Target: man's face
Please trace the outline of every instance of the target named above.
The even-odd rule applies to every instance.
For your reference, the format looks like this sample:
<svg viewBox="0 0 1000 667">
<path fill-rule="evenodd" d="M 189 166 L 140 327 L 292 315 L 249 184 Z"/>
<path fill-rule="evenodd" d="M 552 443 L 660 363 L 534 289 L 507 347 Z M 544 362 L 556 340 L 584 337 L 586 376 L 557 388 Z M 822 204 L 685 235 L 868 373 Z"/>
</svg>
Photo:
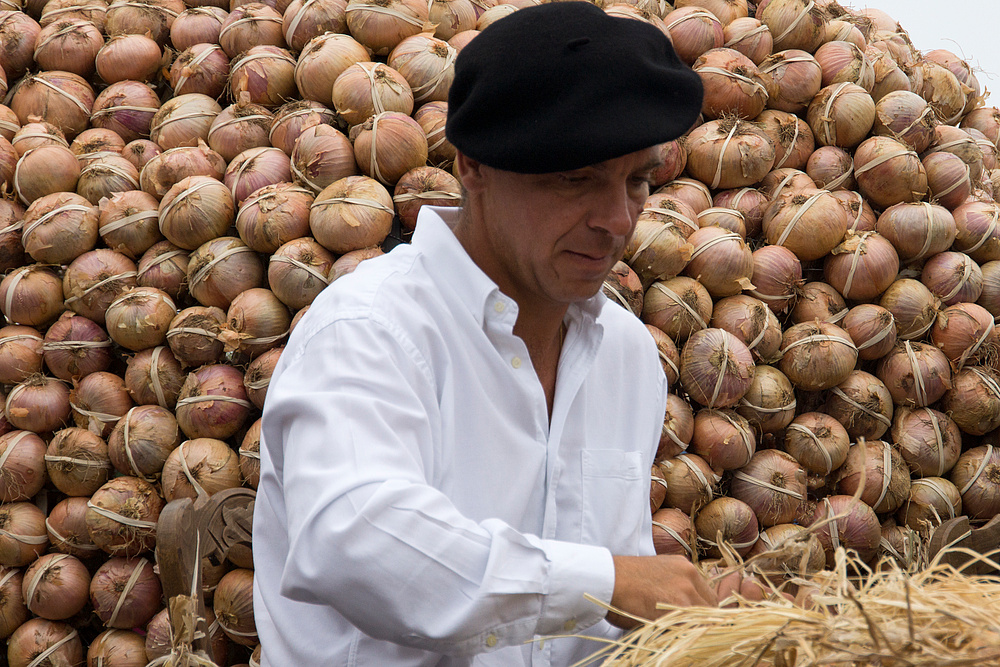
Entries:
<svg viewBox="0 0 1000 667">
<path fill-rule="evenodd" d="M 460 236 L 473 258 L 507 295 L 524 305 L 564 305 L 589 298 L 597 293 L 610 270 L 621 257 L 634 229 L 638 215 L 649 193 L 650 174 L 658 164 L 655 147 L 572 171 L 533 175 L 502 171 L 474 162 L 461 174 L 471 199 L 482 209 L 476 212 L 483 220 L 482 228 Z"/>
</svg>

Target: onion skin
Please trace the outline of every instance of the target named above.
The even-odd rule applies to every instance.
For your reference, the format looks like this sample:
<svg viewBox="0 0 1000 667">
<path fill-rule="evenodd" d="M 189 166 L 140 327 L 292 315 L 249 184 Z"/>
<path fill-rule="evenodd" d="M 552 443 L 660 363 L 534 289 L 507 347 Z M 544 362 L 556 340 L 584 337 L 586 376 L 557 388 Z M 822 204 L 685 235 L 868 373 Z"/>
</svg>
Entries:
<svg viewBox="0 0 1000 667">
<path fill-rule="evenodd" d="M 724 119 L 709 121 L 695 128 L 688 136 L 687 144 L 688 150 L 687 172 L 713 189 L 728 189 L 752 186 L 762 179 L 771 169 L 775 160 L 775 151 L 770 139 L 764 131 L 755 126 L 740 120 Z"/>
<path fill-rule="evenodd" d="M 820 282 L 810 282 L 801 286 L 796 292 L 797 298 L 790 313 L 791 321 L 797 324 L 807 323 L 815 321 L 839 324 L 846 316 L 849 311 L 845 300 L 836 289 L 826 283 Z"/>
<path fill-rule="evenodd" d="M 916 153 L 900 142 L 888 137 L 875 136 L 861 142 L 855 151 L 855 176 L 860 191 L 875 208 L 886 209 L 895 205 L 918 202 L 927 195 L 927 175 Z M 879 232 L 888 238 L 887 234 L 880 229 Z M 908 259 L 901 251 L 901 258 Z"/>
<path fill-rule="evenodd" d="M 983 271 L 969 256 L 959 252 L 943 252 L 930 257 L 924 264 L 921 274 L 921 280 L 947 307 L 962 302 L 976 302 L 982 294 L 983 286 Z"/>
<path fill-rule="evenodd" d="M 962 441 L 961 433 L 957 425 L 945 414 L 929 408 L 924 408 L 913 410 L 902 408 L 896 412 L 892 429 L 892 439 L 899 447 L 902 455 L 909 467 L 912 475 L 919 477 L 941 477 L 953 468 L 961 453 Z"/>
</svg>

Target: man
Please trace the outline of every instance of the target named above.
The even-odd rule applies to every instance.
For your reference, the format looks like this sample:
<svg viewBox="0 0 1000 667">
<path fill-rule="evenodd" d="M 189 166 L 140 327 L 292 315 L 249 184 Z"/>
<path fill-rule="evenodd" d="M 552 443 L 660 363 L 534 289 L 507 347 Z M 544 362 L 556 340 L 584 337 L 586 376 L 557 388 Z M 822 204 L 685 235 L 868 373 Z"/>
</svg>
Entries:
<svg viewBox="0 0 1000 667">
<path fill-rule="evenodd" d="M 263 422 L 262 471 L 254 517 L 255 611 L 264 664 L 279 667 L 326 665 L 569 665 L 602 647 L 580 636 L 617 637 L 631 618 L 606 611 L 606 604 L 637 617 L 654 618 L 657 603 L 716 604 L 716 593 L 690 563 L 678 557 L 653 556 L 648 503 L 649 471 L 664 416 L 666 385 L 652 340 L 636 317 L 605 300 L 600 286 L 628 242 L 648 192 L 656 145 L 682 135 L 701 109 L 701 81 L 677 59 L 662 32 L 638 20 L 612 18 L 588 2 L 566 2 L 523 9 L 489 27 L 464 49 L 457 61 L 446 134 L 456 147 L 465 196 L 463 209 L 423 209 L 411 244 L 364 263 L 320 295 L 291 338 L 270 386 Z"/>
</svg>

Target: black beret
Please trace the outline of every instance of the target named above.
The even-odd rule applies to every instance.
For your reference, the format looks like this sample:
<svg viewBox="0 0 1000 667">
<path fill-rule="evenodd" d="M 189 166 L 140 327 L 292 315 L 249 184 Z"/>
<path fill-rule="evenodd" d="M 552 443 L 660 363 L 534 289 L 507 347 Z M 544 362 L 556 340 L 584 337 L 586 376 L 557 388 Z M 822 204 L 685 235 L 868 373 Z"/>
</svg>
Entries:
<svg viewBox="0 0 1000 667">
<path fill-rule="evenodd" d="M 638 19 L 612 17 L 590 2 L 573 0 L 523 8 L 491 24 L 461 50 L 455 65 L 455 76 L 449 92 L 446 137 L 456 148 L 473 159 L 495 168 L 520 173 L 541 173 L 574 170 L 681 137 L 697 119 L 702 103 L 701 77 L 678 59 L 666 35 L 654 26 Z"/>
</svg>

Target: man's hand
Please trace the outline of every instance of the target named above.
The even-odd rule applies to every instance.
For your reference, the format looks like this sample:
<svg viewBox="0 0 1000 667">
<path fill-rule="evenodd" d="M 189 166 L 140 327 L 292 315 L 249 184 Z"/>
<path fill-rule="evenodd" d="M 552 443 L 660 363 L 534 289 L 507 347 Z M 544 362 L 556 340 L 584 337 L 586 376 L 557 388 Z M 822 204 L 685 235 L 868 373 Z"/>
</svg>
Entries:
<svg viewBox="0 0 1000 667">
<path fill-rule="evenodd" d="M 611 606 L 624 612 L 650 621 L 666 613 L 657 607 L 657 603 L 667 603 L 682 606 L 717 606 L 718 599 L 715 589 L 693 564 L 683 556 L 669 555 L 652 556 L 614 556 L 615 582 Z M 610 612 L 606 618 L 612 624 L 622 628 L 635 627 L 638 623 L 626 615 Z"/>
</svg>

